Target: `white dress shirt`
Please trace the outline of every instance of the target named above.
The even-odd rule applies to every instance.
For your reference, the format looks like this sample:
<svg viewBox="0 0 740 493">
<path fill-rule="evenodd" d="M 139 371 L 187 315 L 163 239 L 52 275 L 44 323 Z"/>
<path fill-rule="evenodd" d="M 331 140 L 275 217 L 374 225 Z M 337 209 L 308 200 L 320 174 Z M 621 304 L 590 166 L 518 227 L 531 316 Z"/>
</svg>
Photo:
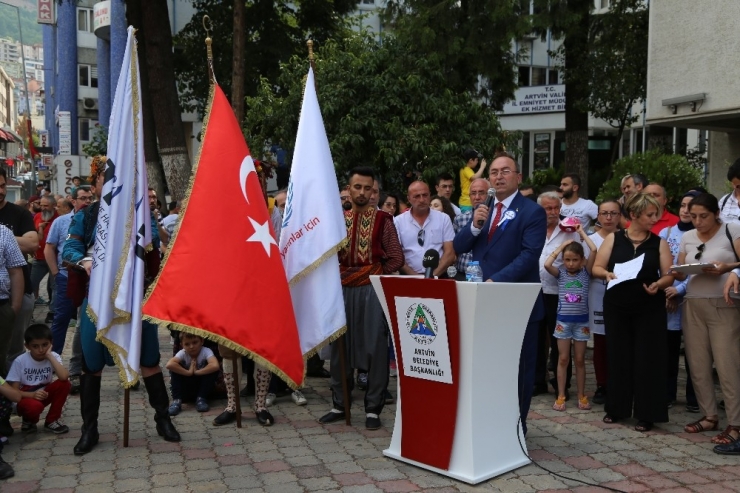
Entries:
<svg viewBox="0 0 740 493">
<path fill-rule="evenodd" d="M 503 205 L 501 212 L 501 219 L 503 219 L 504 215 L 511 205 L 512 202 L 516 196 L 520 192 L 516 191 L 513 194 L 501 201 L 496 198 L 492 204 L 489 214 L 493 214 L 495 218 L 495 211 L 498 203 L 502 203 Z M 471 232 L 473 236 L 477 236 L 481 233 L 481 229 L 475 226 L 475 221 L 471 221 Z M 493 227 L 493 221 L 491 221 L 491 225 L 489 227 L 489 232 L 491 227 Z"/>
</svg>

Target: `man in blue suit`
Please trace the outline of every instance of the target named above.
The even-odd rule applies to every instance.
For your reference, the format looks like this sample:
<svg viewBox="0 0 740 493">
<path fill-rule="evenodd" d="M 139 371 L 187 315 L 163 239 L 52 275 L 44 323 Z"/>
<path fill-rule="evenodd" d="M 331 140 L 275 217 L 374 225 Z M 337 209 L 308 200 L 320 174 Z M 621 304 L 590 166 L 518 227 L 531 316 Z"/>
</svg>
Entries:
<svg viewBox="0 0 740 493">
<path fill-rule="evenodd" d="M 544 209 L 518 193 L 518 186 L 522 179 L 518 163 L 507 153 L 493 159 L 489 168 L 489 179 L 496 193 L 491 209 L 482 204 L 475 209 L 471 222 L 457 233 L 453 245 L 455 252 L 467 252 L 472 250 L 474 260 L 479 261 L 485 282 L 530 283 L 540 283 L 539 270 L 539 260 L 546 238 L 546 215 Z M 541 291 L 530 314 L 521 351 L 518 385 L 519 389 L 520 413 L 524 434 L 527 430 L 526 421 L 532 396 L 536 364 L 538 324 L 545 314 Z"/>
</svg>

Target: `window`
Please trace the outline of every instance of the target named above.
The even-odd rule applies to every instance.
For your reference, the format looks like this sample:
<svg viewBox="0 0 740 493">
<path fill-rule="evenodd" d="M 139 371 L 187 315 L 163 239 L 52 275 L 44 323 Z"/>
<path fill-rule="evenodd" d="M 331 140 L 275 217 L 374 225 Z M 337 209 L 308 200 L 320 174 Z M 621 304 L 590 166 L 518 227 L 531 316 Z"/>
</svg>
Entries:
<svg viewBox="0 0 740 493">
<path fill-rule="evenodd" d="M 600 0 L 600 5 L 602 9 L 604 9 L 609 8 L 610 4 L 610 0 Z"/>
<path fill-rule="evenodd" d="M 519 66 L 518 69 L 518 83 L 519 87 L 552 85 L 559 84 L 559 72 L 555 69 L 550 69 L 543 67 Z"/>
<path fill-rule="evenodd" d="M 87 118 L 79 118 L 79 138 L 80 142 L 89 142 L 92 138 L 92 134 L 95 128 L 95 126 L 98 122 L 94 120 Z"/>
<path fill-rule="evenodd" d="M 78 66 L 78 82 L 79 86 L 94 88 L 98 88 L 98 80 L 97 67 L 94 65 L 82 65 L 82 64 Z"/>
<path fill-rule="evenodd" d="M 78 31 L 88 32 L 93 33 L 93 9 L 79 8 L 77 10 L 77 27 Z"/>
</svg>

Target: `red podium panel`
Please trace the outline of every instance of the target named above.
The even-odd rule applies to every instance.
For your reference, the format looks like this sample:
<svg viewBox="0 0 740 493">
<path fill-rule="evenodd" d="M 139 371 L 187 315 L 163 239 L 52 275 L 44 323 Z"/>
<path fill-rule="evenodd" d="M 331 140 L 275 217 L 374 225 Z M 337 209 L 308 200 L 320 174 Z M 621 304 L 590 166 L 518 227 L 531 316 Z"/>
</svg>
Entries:
<svg viewBox="0 0 740 493">
<path fill-rule="evenodd" d="M 390 320 L 393 333 L 393 340 L 397 341 L 396 352 L 399 382 L 403 392 L 403 402 L 401 450 L 404 457 L 445 470 L 449 468 L 456 425 L 459 389 L 460 331 L 456 282 L 452 281 L 396 277 L 381 277 L 380 281 L 389 304 L 388 308 L 392 315 Z M 409 375 L 404 370 L 412 361 L 404 363 L 400 330 L 408 330 L 404 322 L 407 317 L 406 313 L 398 313 L 396 305 L 389 302 L 397 297 L 407 297 L 412 293 L 413 298 L 441 300 L 444 305 L 446 332 L 448 342 L 452 383 L 443 383 Z M 434 407 L 429 406 L 429 396 L 434 396 Z"/>
</svg>

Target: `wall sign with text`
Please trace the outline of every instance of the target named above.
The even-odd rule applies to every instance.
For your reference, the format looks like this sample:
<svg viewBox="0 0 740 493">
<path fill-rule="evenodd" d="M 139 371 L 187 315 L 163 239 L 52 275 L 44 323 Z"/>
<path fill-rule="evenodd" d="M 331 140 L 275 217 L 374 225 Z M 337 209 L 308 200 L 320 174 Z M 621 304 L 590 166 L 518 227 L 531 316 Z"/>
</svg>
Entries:
<svg viewBox="0 0 740 493">
<path fill-rule="evenodd" d="M 565 85 L 559 85 L 536 86 L 520 87 L 515 92 L 515 97 L 504 105 L 503 110 L 504 115 L 534 114 L 538 113 L 559 112 L 565 112 Z"/>
</svg>

